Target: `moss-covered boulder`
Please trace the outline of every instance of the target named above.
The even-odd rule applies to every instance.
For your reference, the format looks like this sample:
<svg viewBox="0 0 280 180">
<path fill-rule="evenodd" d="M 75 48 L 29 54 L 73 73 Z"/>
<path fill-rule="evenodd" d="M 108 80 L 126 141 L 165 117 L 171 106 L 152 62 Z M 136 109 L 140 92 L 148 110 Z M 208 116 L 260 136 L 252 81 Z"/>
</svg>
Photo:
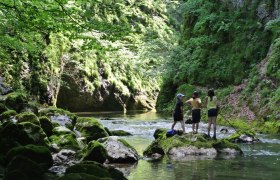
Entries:
<svg viewBox="0 0 280 180">
<path fill-rule="evenodd" d="M 117 138 L 113 137 L 109 137 L 107 138 L 99 139 L 98 141 L 102 143 L 107 151 L 108 155 L 108 158 L 109 162 L 114 163 L 133 163 L 138 161 L 138 154 L 136 150 L 124 140 L 122 139 Z"/>
<path fill-rule="evenodd" d="M 81 149 L 81 148 L 77 140 L 75 133 L 69 129 L 63 126 L 58 126 L 60 127 L 55 127 L 53 130 L 53 135 L 49 137 L 50 143 L 51 141 L 51 146 L 56 150 L 58 151 L 62 149 L 68 149 L 77 150 Z"/>
<path fill-rule="evenodd" d="M 5 112 L 1 113 L 0 117 L 0 121 L 3 121 L 1 122 L 6 121 L 12 120 L 10 119 L 18 114 L 17 113 L 15 110 L 6 110 L 8 111 L 3 111 Z"/>
<path fill-rule="evenodd" d="M 1 114 L 6 111 L 8 110 L 8 109 L 5 104 L 1 103 L 0 104 L 0 114 Z"/>
<path fill-rule="evenodd" d="M 166 136 L 166 132 L 169 130 L 165 128 L 158 128 L 160 129 L 156 129 L 153 135 L 155 139 L 161 138 L 165 138 Z"/>
<path fill-rule="evenodd" d="M 49 107 L 44 109 L 43 108 L 40 112 L 39 110 L 39 116 L 46 116 L 50 118 L 52 122 L 58 123 L 60 126 L 64 126 L 72 130 L 76 123 L 77 117 L 76 115 L 70 112 L 63 109 L 58 108 L 54 107 Z"/>
<path fill-rule="evenodd" d="M 217 141 L 209 139 L 207 135 L 205 134 L 198 134 L 190 135 L 192 134 L 189 134 L 185 135 L 181 135 L 183 136 L 176 135 L 172 137 L 167 138 L 169 137 L 159 136 L 162 138 L 158 138 L 151 143 L 143 153 L 146 156 L 152 157 L 155 154 L 165 155 L 166 154 L 172 157 L 173 158 L 178 159 L 183 158 L 190 155 L 199 155 L 215 157 L 218 153 L 226 152 L 227 151 L 228 153 L 232 152 L 232 154 L 241 154 L 242 152 L 240 148 L 234 144 L 230 143 L 231 142 L 223 143 L 225 144 L 219 146 L 217 145 Z M 228 151 L 230 149 L 231 151 Z"/>
<path fill-rule="evenodd" d="M 242 131 L 238 131 L 227 138 L 226 139 L 231 142 L 236 143 L 250 143 L 259 142 L 259 140 L 256 136 L 255 132 L 249 130 L 245 131 L 247 130 L 240 130 Z"/>
<path fill-rule="evenodd" d="M 86 151 L 85 155 L 83 159 L 86 160 L 91 161 L 95 161 L 100 163 L 104 163 L 107 158 L 108 155 L 106 150 L 104 146 L 100 143 L 96 141 L 91 141 L 88 145 L 86 149 Z"/>
<path fill-rule="evenodd" d="M 88 179 L 113 180 L 111 179 L 120 180 L 126 180 L 126 179 L 123 175 L 123 173 L 115 169 L 111 168 L 107 168 L 102 165 L 102 164 L 92 161 L 85 161 L 78 164 L 77 164 L 66 169 L 66 171 L 65 176 L 64 176 L 58 179 L 60 180 L 77 179 Z"/>
<path fill-rule="evenodd" d="M 44 179 L 44 170 L 35 162 L 23 156 L 16 156 L 10 161 L 7 167 L 4 179 L 7 180 L 25 179 L 30 180 L 35 180 Z"/>
<path fill-rule="evenodd" d="M 90 179 L 95 180 L 113 180 L 112 178 L 106 177 L 102 178 L 92 175 L 84 173 L 69 173 L 71 174 L 66 174 L 63 176 L 57 179 L 58 180 L 92 180 Z"/>
<path fill-rule="evenodd" d="M 96 140 L 100 138 L 108 137 L 109 136 L 108 134 L 101 123 L 96 119 L 94 118 L 83 117 L 79 117 L 77 120 L 76 126 L 77 130 L 81 132 L 83 137 L 85 137 L 88 143 L 89 142 L 93 140 Z"/>
<path fill-rule="evenodd" d="M 107 132 L 109 136 L 112 136 L 111 131 L 106 127 L 104 127 L 105 131 Z"/>
<path fill-rule="evenodd" d="M 43 116 L 39 118 L 40 126 L 48 137 L 50 137 L 53 133 L 53 127 L 54 129 L 52 122 L 51 124 L 51 120 L 46 116 Z"/>
<path fill-rule="evenodd" d="M 234 155 L 235 154 L 241 154 L 243 153 L 239 146 L 235 144 L 230 142 L 226 139 L 221 139 L 223 140 L 218 140 L 218 141 L 213 143 L 213 147 L 218 151 L 218 153 Z"/>
<path fill-rule="evenodd" d="M 29 138 L 33 140 L 33 144 L 45 146 L 49 146 L 49 142 L 46 135 L 40 126 L 34 124 L 29 122 L 18 123 L 19 128 L 25 132 Z"/>
<path fill-rule="evenodd" d="M 33 144 L 42 145 L 46 146 L 47 144 L 46 136 L 40 127 L 35 125 L 31 123 L 23 124 L 16 124 L 12 122 L 6 122 L 4 123 L 3 123 L 0 129 L 0 154 L 4 154 L 5 155 L 11 148 L 19 146 L 23 146 L 29 144 Z"/>
<path fill-rule="evenodd" d="M 19 92 L 14 92 L 9 94 L 8 94 L 6 99 L 5 102 L 6 106 L 10 109 L 12 109 L 18 112 L 19 113 L 24 107 L 26 103 L 27 105 L 27 98 L 26 94 Z"/>
<path fill-rule="evenodd" d="M 111 135 L 114 136 L 132 136 L 132 134 L 123 130 L 113 130 L 112 132 L 111 130 Z"/>
<path fill-rule="evenodd" d="M 17 120 L 18 123 L 27 122 L 34 123 L 32 124 L 40 125 L 38 117 L 33 113 L 31 112 L 23 112 L 19 114 L 18 114 L 15 116 Z"/>
<path fill-rule="evenodd" d="M 39 146 L 30 144 L 30 145 L 16 147 L 10 150 L 7 154 L 7 160 L 10 161 L 15 157 L 18 156 L 23 156 L 37 163 L 42 169 L 46 171 L 47 170 L 52 166 L 53 162 L 52 156 L 51 153 L 48 148 L 47 148 L 43 146 Z"/>
</svg>

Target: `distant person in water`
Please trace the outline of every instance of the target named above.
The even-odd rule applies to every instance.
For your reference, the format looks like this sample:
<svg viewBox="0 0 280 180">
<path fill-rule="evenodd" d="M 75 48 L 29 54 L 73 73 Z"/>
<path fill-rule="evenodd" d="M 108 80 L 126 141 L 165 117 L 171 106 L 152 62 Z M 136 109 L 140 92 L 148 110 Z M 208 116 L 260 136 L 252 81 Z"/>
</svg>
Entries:
<svg viewBox="0 0 280 180">
<path fill-rule="evenodd" d="M 174 123 L 173 121 L 172 128 L 170 129 L 174 130 L 174 128 L 177 122 L 180 121 L 182 126 L 183 132 L 184 134 L 185 132 L 185 128 L 183 118 L 183 98 L 186 96 L 180 93 L 178 95 L 177 93 L 176 99 L 177 97 L 177 102 L 174 110 L 173 113 Z"/>
<path fill-rule="evenodd" d="M 201 98 L 200 100 L 199 95 L 197 91 L 194 91 L 193 95 L 192 99 L 191 97 L 188 101 L 185 102 L 188 104 L 192 107 L 192 129 L 194 134 L 197 134 L 198 132 L 199 123 L 201 118 Z"/>
<path fill-rule="evenodd" d="M 208 91 L 208 95 L 205 100 L 205 104 L 207 105 L 208 113 L 208 136 L 210 136 L 211 125 L 213 124 L 213 132 L 214 130 L 213 138 L 216 139 L 216 121 L 218 113 L 218 102 L 217 97 L 216 97 L 213 89 L 211 89 Z"/>
</svg>

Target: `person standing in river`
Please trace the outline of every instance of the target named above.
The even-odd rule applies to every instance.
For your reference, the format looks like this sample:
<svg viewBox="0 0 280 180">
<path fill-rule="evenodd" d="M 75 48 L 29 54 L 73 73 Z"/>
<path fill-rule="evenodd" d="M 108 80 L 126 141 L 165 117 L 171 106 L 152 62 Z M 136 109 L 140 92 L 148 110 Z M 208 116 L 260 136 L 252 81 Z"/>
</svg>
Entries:
<svg viewBox="0 0 280 180">
<path fill-rule="evenodd" d="M 178 95 L 177 93 L 176 99 L 177 97 L 177 102 L 174 110 L 173 113 L 174 123 L 173 121 L 172 128 L 170 129 L 174 130 L 174 128 L 177 122 L 180 121 L 181 123 L 181 124 L 183 131 L 184 135 L 186 133 L 185 130 L 185 128 L 183 118 L 183 98 L 186 96 L 180 93 Z"/>
<path fill-rule="evenodd" d="M 211 89 L 208 91 L 208 95 L 205 100 L 205 104 L 207 105 L 208 113 L 208 136 L 210 136 L 211 125 L 213 124 L 213 132 L 214 130 L 213 138 L 216 139 L 216 121 L 218 113 L 218 102 L 217 97 L 216 97 L 213 89 Z"/>
<path fill-rule="evenodd" d="M 200 100 L 199 95 L 197 91 L 194 91 L 193 95 L 192 99 L 191 97 L 188 101 L 185 102 L 188 104 L 192 107 L 192 126 L 193 134 L 197 134 L 198 132 L 199 123 L 201 118 L 201 98 Z"/>
</svg>

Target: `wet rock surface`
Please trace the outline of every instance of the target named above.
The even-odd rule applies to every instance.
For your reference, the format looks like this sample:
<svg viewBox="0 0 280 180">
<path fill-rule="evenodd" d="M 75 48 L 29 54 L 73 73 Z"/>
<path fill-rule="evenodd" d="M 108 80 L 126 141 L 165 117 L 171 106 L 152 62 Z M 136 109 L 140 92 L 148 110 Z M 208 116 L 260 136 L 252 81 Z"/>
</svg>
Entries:
<svg viewBox="0 0 280 180">
<path fill-rule="evenodd" d="M 121 139 L 117 138 L 109 137 L 108 138 L 104 138 L 99 140 L 99 142 L 103 144 L 108 153 L 108 161 L 111 163 L 133 163 L 138 161 L 138 154 L 136 150 L 132 147 L 125 141 Z"/>
</svg>

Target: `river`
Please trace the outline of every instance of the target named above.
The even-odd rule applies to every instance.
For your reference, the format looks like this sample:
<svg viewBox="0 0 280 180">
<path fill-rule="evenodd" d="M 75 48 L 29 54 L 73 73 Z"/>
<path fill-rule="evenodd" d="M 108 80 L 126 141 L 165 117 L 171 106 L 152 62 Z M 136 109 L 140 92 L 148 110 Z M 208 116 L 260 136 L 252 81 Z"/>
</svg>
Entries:
<svg viewBox="0 0 280 180">
<path fill-rule="evenodd" d="M 124 130 L 134 135 L 131 136 L 122 137 L 133 146 L 138 152 L 141 157 L 137 164 L 131 165 L 117 165 L 116 167 L 123 171 L 129 180 L 140 180 L 144 179 L 161 180 L 180 180 L 191 179 L 195 180 L 206 179 L 262 179 L 268 180 L 275 179 L 280 179 L 280 136 L 263 135 L 259 134 L 257 136 L 261 141 L 261 143 L 249 144 L 239 144 L 244 154 L 241 156 L 232 157 L 226 156 L 220 156 L 212 158 L 199 156 L 190 156 L 181 160 L 173 160 L 166 157 L 160 160 L 154 160 L 143 157 L 143 151 L 153 140 L 153 133 L 158 128 L 170 128 L 172 121 L 171 117 L 165 117 L 154 112 L 132 112 L 128 112 L 125 114 L 121 112 L 83 113 L 79 113 L 80 116 L 97 117 L 103 125 L 111 130 Z M 217 129 L 218 135 L 217 139 L 226 137 L 235 132 L 233 131 L 235 130 L 228 127 L 218 126 Z M 207 123 L 200 123 L 199 132 L 206 133 Z M 227 134 L 219 133 L 222 128 L 226 128 L 229 130 Z M 187 125 L 187 132 L 191 132 L 191 125 Z M 179 129 L 181 125 L 177 124 L 175 128 Z"/>
</svg>

